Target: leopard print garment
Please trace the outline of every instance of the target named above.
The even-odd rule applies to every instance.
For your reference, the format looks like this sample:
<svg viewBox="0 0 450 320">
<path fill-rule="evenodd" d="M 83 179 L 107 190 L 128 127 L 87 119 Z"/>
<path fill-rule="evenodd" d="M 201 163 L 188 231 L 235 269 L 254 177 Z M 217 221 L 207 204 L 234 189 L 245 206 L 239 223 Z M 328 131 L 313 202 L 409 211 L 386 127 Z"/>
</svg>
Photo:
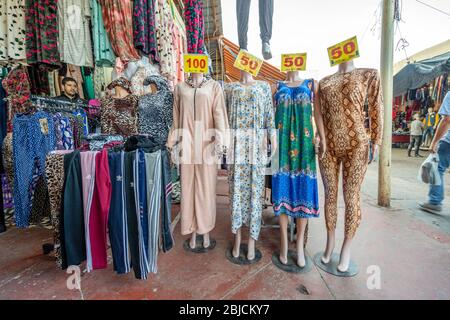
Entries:
<svg viewBox="0 0 450 320">
<path fill-rule="evenodd" d="M 54 252 L 57 266 L 61 269 L 62 265 L 61 245 L 60 236 L 60 224 L 61 206 L 64 181 L 64 154 L 49 154 L 46 159 L 46 173 L 50 203 L 51 218 L 54 232 L 53 234 L 54 240 Z"/>
<path fill-rule="evenodd" d="M 102 134 L 119 134 L 127 137 L 138 133 L 138 114 L 137 110 L 138 106 L 138 98 L 134 95 L 129 95 L 124 98 L 106 98 L 102 99 L 101 116 L 101 130 Z"/>
<path fill-rule="evenodd" d="M 325 214 L 327 229 L 331 231 L 336 229 L 338 192 L 338 186 L 341 164 L 343 165 L 343 188 L 346 211 L 345 220 L 345 236 L 350 238 L 354 236 L 361 220 L 360 195 L 361 187 L 368 164 L 369 139 L 375 144 L 381 145 L 382 136 L 383 114 L 382 92 L 381 88 L 380 77 L 377 70 L 371 69 L 356 69 L 350 72 L 334 74 L 321 80 L 319 84 L 319 95 L 320 105 L 323 116 L 327 145 L 327 151 L 324 159 L 320 159 L 319 163 L 325 188 Z M 364 106 L 367 97 L 369 105 L 370 129 L 370 136 L 368 135 L 364 125 L 365 121 Z"/>
<path fill-rule="evenodd" d="M 325 157 L 319 161 L 325 192 L 325 219 L 328 232 L 336 229 L 336 225 L 338 212 L 338 189 L 341 164 L 343 168 L 343 188 L 345 207 L 345 238 L 353 238 L 361 222 L 360 194 L 361 186 L 363 182 L 368 165 L 368 161 L 369 147 L 366 145 L 344 153 L 326 152 Z"/>
<path fill-rule="evenodd" d="M 321 80 L 319 84 L 319 95 L 328 147 L 331 150 L 352 150 L 362 145 L 366 145 L 370 139 L 374 143 L 380 145 L 382 140 L 383 108 L 382 93 L 379 72 L 374 69 L 357 69 L 346 73 L 336 73 Z M 365 120 L 364 105 L 368 97 L 369 106 L 370 128 L 370 135 L 369 137 L 364 125 Z"/>
</svg>

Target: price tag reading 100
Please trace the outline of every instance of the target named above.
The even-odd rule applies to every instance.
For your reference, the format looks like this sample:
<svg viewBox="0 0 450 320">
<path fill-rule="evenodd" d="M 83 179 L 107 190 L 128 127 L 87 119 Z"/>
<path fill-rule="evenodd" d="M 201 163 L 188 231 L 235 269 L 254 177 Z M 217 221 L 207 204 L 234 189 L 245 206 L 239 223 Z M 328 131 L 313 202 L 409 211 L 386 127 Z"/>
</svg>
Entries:
<svg viewBox="0 0 450 320">
<path fill-rule="evenodd" d="M 250 54 L 246 51 L 245 50 L 241 50 L 238 55 L 233 66 L 239 69 L 249 73 L 253 75 L 253 76 L 257 76 L 262 66 L 263 62 L 262 60 Z"/>
<path fill-rule="evenodd" d="M 331 67 L 342 63 L 356 58 L 360 56 L 359 51 L 358 44 L 356 36 L 351 38 L 329 48 L 328 47 L 328 51 Z"/>
<path fill-rule="evenodd" d="M 187 54 L 185 55 L 184 56 L 184 71 L 187 73 L 207 73 L 208 69 L 208 59 L 207 55 L 193 54 Z"/>
</svg>

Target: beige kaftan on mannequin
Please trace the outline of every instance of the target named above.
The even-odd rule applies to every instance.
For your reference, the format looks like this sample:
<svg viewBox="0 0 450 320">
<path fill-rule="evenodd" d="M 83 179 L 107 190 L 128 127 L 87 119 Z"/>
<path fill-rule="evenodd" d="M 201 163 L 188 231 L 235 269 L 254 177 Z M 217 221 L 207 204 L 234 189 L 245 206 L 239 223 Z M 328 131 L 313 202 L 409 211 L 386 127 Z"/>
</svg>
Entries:
<svg viewBox="0 0 450 320">
<path fill-rule="evenodd" d="M 215 227 L 216 213 L 216 182 L 218 169 L 216 151 L 226 144 L 225 135 L 228 128 L 228 122 L 223 91 L 219 83 L 213 80 L 205 80 L 200 87 L 196 88 L 191 84 L 184 82 L 180 83 L 175 87 L 174 96 L 173 125 L 170 132 L 167 146 L 172 150 L 172 160 L 180 162 L 181 176 L 181 234 L 185 235 L 193 233 L 204 234 L 208 233 Z"/>
</svg>

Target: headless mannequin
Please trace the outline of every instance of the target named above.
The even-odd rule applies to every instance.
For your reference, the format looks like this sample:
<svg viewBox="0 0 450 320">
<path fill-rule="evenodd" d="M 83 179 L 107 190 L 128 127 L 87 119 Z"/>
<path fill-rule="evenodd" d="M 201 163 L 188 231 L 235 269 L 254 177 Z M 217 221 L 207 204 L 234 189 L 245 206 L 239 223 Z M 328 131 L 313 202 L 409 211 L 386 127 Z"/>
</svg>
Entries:
<svg viewBox="0 0 450 320">
<path fill-rule="evenodd" d="M 232 253 L 233 257 L 237 258 L 240 256 L 241 236 L 241 228 L 236 231 L 234 246 Z M 255 80 L 250 73 L 241 70 L 240 75 L 240 83 L 245 86 L 254 84 L 256 82 Z M 248 241 L 248 246 L 247 259 L 252 261 L 255 257 L 255 239 L 253 239 L 250 235 Z"/>
<path fill-rule="evenodd" d="M 297 237 L 296 241 L 297 251 L 297 265 L 301 268 L 305 267 L 306 261 L 304 251 L 304 238 L 308 218 L 296 218 L 297 228 Z M 280 254 L 279 258 L 281 262 L 286 265 L 288 262 L 287 253 L 288 255 L 288 225 L 289 217 L 285 214 L 281 214 L 279 218 L 280 231 L 281 235 L 281 243 Z M 286 82 L 289 87 L 296 87 L 302 84 L 303 80 L 300 77 L 300 71 L 289 71 L 286 78 Z"/>
<path fill-rule="evenodd" d="M 339 263 L 337 267 L 338 271 L 342 272 L 346 272 L 349 267 L 351 255 L 351 246 L 353 238 L 349 238 L 345 237 L 341 250 Z M 335 230 L 327 231 L 327 241 L 326 248 L 321 260 L 324 264 L 328 264 L 330 262 L 331 258 L 335 245 Z M 338 73 L 345 73 L 352 72 L 355 68 L 353 61 L 348 61 L 339 65 Z M 373 159 L 376 158 L 379 150 L 379 146 L 374 144 L 373 147 Z"/>
<path fill-rule="evenodd" d="M 122 99 L 126 97 L 130 94 L 126 89 L 120 86 L 117 86 L 113 89 L 115 90 L 115 94 L 113 96 L 114 99 Z"/>
<path fill-rule="evenodd" d="M 191 73 L 193 84 L 196 87 L 200 86 L 204 80 L 204 74 L 202 73 Z M 207 249 L 210 245 L 210 238 L 209 233 L 207 233 L 203 235 L 203 247 Z M 193 232 L 191 236 L 190 243 L 190 248 L 195 250 L 196 246 L 196 241 L 197 233 Z"/>
</svg>

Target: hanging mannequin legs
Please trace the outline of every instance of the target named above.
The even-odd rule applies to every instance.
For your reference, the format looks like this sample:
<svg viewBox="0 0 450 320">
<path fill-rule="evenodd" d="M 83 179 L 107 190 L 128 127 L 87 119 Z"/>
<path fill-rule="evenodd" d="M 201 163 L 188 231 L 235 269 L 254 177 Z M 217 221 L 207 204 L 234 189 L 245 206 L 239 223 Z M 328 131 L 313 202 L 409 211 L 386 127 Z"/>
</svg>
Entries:
<svg viewBox="0 0 450 320">
<path fill-rule="evenodd" d="M 210 240 L 209 233 L 207 233 L 203 235 L 203 247 L 205 248 L 209 248 L 210 246 Z M 195 250 L 196 246 L 197 233 L 193 232 L 190 241 L 190 248 Z"/>
<path fill-rule="evenodd" d="M 240 229 L 236 232 L 235 239 L 235 240 L 232 253 L 234 258 L 238 258 L 240 256 L 241 238 L 241 229 Z M 247 259 L 250 261 L 254 259 L 255 259 L 255 242 L 256 242 L 250 235 L 249 237 L 248 244 Z"/>
<path fill-rule="evenodd" d="M 297 224 L 297 237 L 296 241 L 297 251 L 297 265 L 301 268 L 305 267 L 306 263 L 305 255 L 304 250 L 304 243 L 305 237 L 304 237 L 308 219 L 304 218 L 296 218 Z M 286 265 L 288 262 L 287 254 L 288 256 L 288 224 L 289 218 L 286 214 L 281 214 L 279 218 L 281 241 L 280 256 L 279 258 L 282 263 Z"/>
</svg>

